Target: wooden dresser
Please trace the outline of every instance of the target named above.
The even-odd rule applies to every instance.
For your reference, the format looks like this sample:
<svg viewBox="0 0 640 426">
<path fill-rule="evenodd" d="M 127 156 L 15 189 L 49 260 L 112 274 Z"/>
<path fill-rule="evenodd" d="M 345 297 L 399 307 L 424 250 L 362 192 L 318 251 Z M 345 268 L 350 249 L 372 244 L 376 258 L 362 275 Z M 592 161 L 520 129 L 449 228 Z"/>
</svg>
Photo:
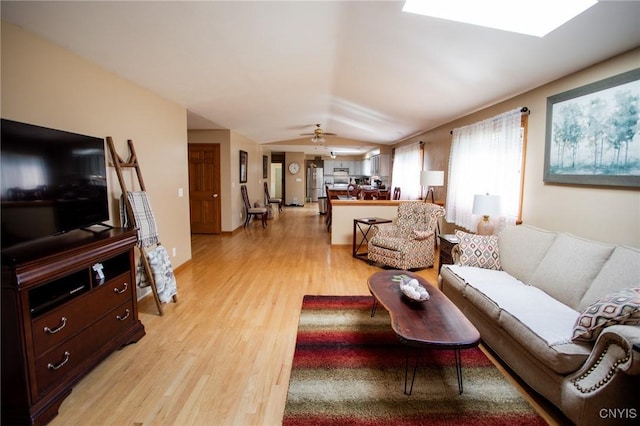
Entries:
<svg viewBox="0 0 640 426">
<path fill-rule="evenodd" d="M 127 344 L 136 342 L 145 335 L 144 327 L 138 318 L 135 286 L 134 249 L 137 239 L 135 230 L 117 228 L 98 233 L 76 231 L 35 244 L 3 251 L 2 256 L 2 424 L 45 424 L 57 415 L 59 406 L 70 393 L 75 384 L 112 352 Z M 104 277 L 99 276 L 100 269 Z"/>
</svg>

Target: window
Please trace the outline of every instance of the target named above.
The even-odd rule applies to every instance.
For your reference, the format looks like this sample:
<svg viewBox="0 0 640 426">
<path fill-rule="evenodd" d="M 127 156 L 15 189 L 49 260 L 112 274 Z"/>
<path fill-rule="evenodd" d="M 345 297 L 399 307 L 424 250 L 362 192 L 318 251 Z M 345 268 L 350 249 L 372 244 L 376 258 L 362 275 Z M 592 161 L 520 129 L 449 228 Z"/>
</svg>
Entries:
<svg viewBox="0 0 640 426">
<path fill-rule="evenodd" d="M 413 200 L 421 198 L 420 174 L 421 166 L 421 149 L 419 144 L 411 144 L 405 146 L 399 147 L 395 149 L 393 161 L 392 182 L 392 188 L 397 187 L 401 188 L 402 199 Z"/>
<path fill-rule="evenodd" d="M 526 137 L 527 115 L 521 112 L 528 110 L 518 108 L 489 119 L 453 130 L 453 137 L 449 162 L 449 175 L 447 193 L 447 205 L 446 220 L 470 230 L 475 230 L 479 217 L 472 215 L 473 198 L 475 194 L 500 195 L 501 208 L 500 219 L 501 225 L 521 220 L 522 193 L 524 170 L 524 157 Z"/>
</svg>

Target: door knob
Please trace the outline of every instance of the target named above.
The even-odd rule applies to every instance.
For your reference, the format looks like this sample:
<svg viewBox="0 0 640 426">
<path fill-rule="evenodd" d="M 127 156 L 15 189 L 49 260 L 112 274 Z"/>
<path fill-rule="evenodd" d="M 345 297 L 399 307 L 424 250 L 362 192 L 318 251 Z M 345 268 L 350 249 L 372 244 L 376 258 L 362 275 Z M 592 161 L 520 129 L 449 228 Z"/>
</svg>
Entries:
<svg viewBox="0 0 640 426">
<path fill-rule="evenodd" d="M 218 194 L 212 194 L 212 198 L 217 198 L 218 196 Z"/>
</svg>

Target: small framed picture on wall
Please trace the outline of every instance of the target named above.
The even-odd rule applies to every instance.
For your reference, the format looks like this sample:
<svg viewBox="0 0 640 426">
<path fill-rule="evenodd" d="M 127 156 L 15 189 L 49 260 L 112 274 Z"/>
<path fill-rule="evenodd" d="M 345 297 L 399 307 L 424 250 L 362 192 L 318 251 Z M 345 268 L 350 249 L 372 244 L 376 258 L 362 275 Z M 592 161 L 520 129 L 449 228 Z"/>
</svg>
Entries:
<svg viewBox="0 0 640 426">
<path fill-rule="evenodd" d="M 248 169 L 248 154 L 246 151 L 240 150 L 239 153 L 240 153 L 239 158 L 239 179 L 240 183 L 246 183 L 247 181 Z"/>
<path fill-rule="evenodd" d="M 268 177 L 268 156 L 264 155 L 263 156 L 263 165 L 262 163 L 263 169 L 263 179 L 267 179 Z"/>
</svg>

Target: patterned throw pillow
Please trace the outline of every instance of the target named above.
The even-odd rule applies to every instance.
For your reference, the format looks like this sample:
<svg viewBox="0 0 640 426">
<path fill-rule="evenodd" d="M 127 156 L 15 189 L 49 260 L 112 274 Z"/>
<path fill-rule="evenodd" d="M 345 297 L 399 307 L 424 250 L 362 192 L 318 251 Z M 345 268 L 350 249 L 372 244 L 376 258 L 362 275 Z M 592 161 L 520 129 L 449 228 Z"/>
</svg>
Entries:
<svg viewBox="0 0 640 426">
<path fill-rule="evenodd" d="M 472 266 L 486 269 L 501 270 L 498 241 L 498 237 L 494 235 L 479 235 L 466 233 L 456 229 L 455 234 L 459 240 L 458 247 L 460 251 L 460 255 L 459 264 L 463 266 Z"/>
<path fill-rule="evenodd" d="M 572 340 L 575 342 L 594 342 L 605 327 L 617 324 L 640 325 L 640 288 L 626 288 L 612 293 L 598 300 L 586 308 L 578 318 L 574 326 Z"/>
</svg>

